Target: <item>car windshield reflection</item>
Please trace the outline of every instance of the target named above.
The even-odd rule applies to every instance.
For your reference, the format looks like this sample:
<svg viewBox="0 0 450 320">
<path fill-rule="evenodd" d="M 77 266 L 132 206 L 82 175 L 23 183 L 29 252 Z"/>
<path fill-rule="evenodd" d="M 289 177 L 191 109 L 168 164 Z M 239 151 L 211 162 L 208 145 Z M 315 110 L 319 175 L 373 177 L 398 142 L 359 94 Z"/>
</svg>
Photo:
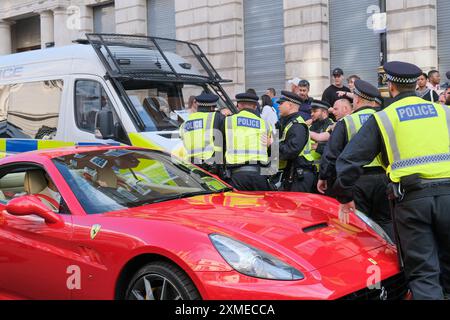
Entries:
<svg viewBox="0 0 450 320">
<path fill-rule="evenodd" d="M 53 159 L 56 166 L 64 177 L 87 214 L 96 214 L 120 210 L 155 203 L 203 194 L 219 193 L 230 190 L 228 186 L 194 166 L 174 159 L 167 155 L 156 151 L 150 151 L 126 149 L 110 149 L 67 155 Z"/>
</svg>

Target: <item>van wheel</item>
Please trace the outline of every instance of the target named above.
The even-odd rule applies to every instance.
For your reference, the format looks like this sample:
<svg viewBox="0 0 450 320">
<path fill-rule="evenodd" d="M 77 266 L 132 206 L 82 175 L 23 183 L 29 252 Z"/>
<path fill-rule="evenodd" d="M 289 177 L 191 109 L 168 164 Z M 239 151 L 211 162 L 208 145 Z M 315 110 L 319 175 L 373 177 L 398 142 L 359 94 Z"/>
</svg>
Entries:
<svg viewBox="0 0 450 320">
<path fill-rule="evenodd" d="M 179 268 L 171 263 L 159 261 L 150 263 L 141 268 L 133 277 L 128 286 L 125 296 L 126 300 L 200 300 L 201 298 L 193 283 L 187 275 Z"/>
</svg>

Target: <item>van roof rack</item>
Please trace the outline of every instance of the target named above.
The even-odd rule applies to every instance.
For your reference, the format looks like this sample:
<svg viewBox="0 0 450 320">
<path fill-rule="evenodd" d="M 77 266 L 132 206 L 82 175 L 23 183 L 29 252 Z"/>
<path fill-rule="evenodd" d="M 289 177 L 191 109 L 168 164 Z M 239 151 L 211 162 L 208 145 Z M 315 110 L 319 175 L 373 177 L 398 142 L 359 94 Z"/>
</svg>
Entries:
<svg viewBox="0 0 450 320">
<path fill-rule="evenodd" d="M 189 82 L 193 83 L 206 82 L 214 83 L 233 82 L 230 80 L 224 80 L 214 68 L 198 45 L 188 42 L 164 38 L 132 35 L 112 34 L 103 34 L 91 33 L 86 35 L 87 39 L 95 50 L 100 59 L 107 69 L 109 76 L 115 78 L 151 81 Z"/>
</svg>

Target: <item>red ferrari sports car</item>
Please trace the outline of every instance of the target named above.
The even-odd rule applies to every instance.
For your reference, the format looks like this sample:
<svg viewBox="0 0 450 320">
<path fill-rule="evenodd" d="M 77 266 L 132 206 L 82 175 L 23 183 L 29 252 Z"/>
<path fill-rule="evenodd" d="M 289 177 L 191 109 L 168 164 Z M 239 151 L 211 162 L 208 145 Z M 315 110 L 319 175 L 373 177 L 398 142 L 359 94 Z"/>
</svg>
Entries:
<svg viewBox="0 0 450 320">
<path fill-rule="evenodd" d="M 392 299 L 404 297 L 406 289 L 397 261 L 396 248 L 380 227 L 359 212 L 355 214 L 347 226 L 337 220 L 338 204 L 332 199 L 318 195 L 276 192 L 236 192 L 223 182 L 196 167 L 157 151 L 128 147 L 74 147 L 20 154 L 0 160 L 0 299 L 136 299 L 140 300 L 199 299 Z"/>
</svg>

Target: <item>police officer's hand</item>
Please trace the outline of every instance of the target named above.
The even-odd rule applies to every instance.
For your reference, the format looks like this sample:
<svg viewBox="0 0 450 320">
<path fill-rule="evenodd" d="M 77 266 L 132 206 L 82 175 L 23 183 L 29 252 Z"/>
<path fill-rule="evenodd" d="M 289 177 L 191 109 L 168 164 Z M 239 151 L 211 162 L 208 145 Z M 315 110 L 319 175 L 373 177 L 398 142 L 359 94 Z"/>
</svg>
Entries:
<svg viewBox="0 0 450 320">
<path fill-rule="evenodd" d="M 351 201 L 351 202 L 344 204 L 340 204 L 339 213 L 339 220 L 344 224 L 349 224 L 349 221 L 350 213 L 354 213 L 356 210 L 355 204 L 354 201 Z"/>
<path fill-rule="evenodd" d="M 317 189 L 321 194 L 325 194 L 325 193 L 328 188 L 327 181 L 325 180 L 319 180 L 317 185 Z"/>
<path fill-rule="evenodd" d="M 271 135 L 269 136 L 264 134 L 262 135 L 261 136 L 261 141 L 262 145 L 267 146 L 267 147 L 271 145 L 272 145 L 273 141 L 273 137 Z"/>
<path fill-rule="evenodd" d="M 310 134 L 310 138 L 315 141 L 317 141 L 319 136 L 319 134 L 315 132 L 312 132 L 311 130 Z"/>
<path fill-rule="evenodd" d="M 308 125 L 306 126 L 310 127 L 312 125 L 313 121 L 314 120 L 310 119 L 304 122 Z"/>
<path fill-rule="evenodd" d="M 232 115 L 233 113 L 227 108 L 223 108 L 225 109 L 221 109 L 220 111 L 223 116 L 227 117 Z"/>
</svg>

